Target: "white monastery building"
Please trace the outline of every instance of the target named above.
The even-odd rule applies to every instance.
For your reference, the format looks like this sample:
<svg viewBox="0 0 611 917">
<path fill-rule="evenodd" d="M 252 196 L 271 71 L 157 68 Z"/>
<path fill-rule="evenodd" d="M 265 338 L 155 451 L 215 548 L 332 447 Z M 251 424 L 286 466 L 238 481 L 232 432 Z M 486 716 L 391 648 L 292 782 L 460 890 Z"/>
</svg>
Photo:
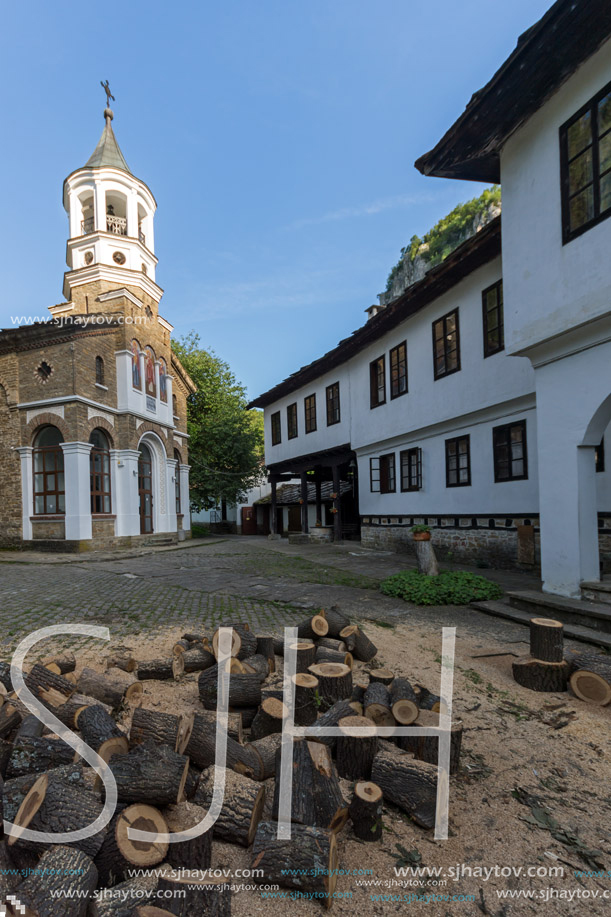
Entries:
<svg viewBox="0 0 611 917">
<path fill-rule="evenodd" d="M 541 567 L 544 591 L 578 597 L 583 581 L 599 581 L 602 569 L 611 569 L 611 468 L 605 466 L 605 437 L 611 414 L 611 214 L 611 7 L 591 0 L 560 0 L 519 40 L 515 50 L 432 151 L 417 160 L 417 169 L 428 175 L 502 184 L 502 213 L 384 308 L 372 307 L 366 324 L 330 351 L 251 403 L 265 409 L 266 460 L 272 485 L 271 529 L 277 533 L 284 518 L 278 507 L 278 485 L 299 478 L 301 530 L 305 537 L 360 537 L 364 545 L 408 548 L 414 523 L 431 525 L 435 549 L 453 559 L 502 566 Z"/>
</svg>

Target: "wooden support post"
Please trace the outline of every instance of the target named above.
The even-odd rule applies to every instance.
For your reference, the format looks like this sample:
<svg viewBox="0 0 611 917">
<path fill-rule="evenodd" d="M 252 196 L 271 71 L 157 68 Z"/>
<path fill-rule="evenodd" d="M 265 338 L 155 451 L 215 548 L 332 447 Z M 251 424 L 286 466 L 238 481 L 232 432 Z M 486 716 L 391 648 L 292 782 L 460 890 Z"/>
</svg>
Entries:
<svg viewBox="0 0 611 917">
<path fill-rule="evenodd" d="M 308 534 L 309 530 L 308 519 L 308 501 L 307 478 L 307 472 L 302 470 L 301 475 L 301 528 L 302 534 Z"/>
<path fill-rule="evenodd" d="M 333 506 L 338 511 L 334 513 L 334 542 L 338 543 L 341 542 L 341 510 L 340 487 L 339 465 L 333 465 L 333 490 L 336 495 Z"/>
<path fill-rule="evenodd" d="M 277 537 L 277 489 L 276 480 L 271 480 L 271 496 L 270 519 L 270 533 L 272 538 Z"/>
<path fill-rule="evenodd" d="M 321 483 L 320 472 L 317 472 L 316 477 L 315 483 L 316 505 L 316 526 L 322 526 L 322 506 Z"/>
</svg>

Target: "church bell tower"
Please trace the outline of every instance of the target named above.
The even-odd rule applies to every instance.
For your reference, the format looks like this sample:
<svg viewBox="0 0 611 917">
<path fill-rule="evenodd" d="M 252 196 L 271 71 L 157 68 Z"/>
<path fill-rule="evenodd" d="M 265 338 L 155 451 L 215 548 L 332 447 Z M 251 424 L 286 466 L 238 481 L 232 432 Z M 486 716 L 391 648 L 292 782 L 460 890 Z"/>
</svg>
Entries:
<svg viewBox="0 0 611 917">
<path fill-rule="evenodd" d="M 114 115 L 108 104 L 113 98 L 107 84 L 102 84 L 107 94 L 107 106 L 104 111 L 105 126 L 96 148 L 84 166 L 71 173 L 65 180 L 63 190 L 63 205 L 69 216 L 69 234 L 66 257 L 68 268 L 64 278 L 63 296 L 80 312 L 83 286 L 94 284 L 97 291 L 103 293 L 120 287 L 135 288 L 145 293 L 158 303 L 163 292 L 155 282 L 156 258 L 154 252 L 154 216 L 157 203 L 148 186 L 132 174 L 120 149 L 112 125 Z"/>
</svg>

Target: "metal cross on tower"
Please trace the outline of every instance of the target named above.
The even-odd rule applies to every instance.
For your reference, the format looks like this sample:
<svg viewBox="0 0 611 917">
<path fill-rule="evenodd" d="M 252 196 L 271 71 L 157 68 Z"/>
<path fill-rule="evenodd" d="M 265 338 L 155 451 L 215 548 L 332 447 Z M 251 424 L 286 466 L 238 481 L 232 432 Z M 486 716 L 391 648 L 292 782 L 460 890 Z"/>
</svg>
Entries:
<svg viewBox="0 0 611 917">
<path fill-rule="evenodd" d="M 106 94 L 107 99 L 106 100 L 106 108 L 110 107 L 110 100 L 115 101 L 115 97 L 111 93 L 108 80 L 104 81 L 99 81 Z"/>
</svg>

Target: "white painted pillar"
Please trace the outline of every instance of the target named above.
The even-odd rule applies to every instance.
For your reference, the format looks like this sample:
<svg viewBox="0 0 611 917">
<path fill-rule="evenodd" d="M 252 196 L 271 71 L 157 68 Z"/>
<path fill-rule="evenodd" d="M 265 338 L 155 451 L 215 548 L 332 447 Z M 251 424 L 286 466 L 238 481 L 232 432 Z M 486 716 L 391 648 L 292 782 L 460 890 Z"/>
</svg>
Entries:
<svg viewBox="0 0 611 917">
<path fill-rule="evenodd" d="M 127 449 L 125 450 L 111 450 L 111 465 L 114 470 L 114 475 L 112 479 L 113 493 L 113 506 L 115 510 L 116 520 L 115 532 L 118 537 L 140 535 L 139 495 L 138 490 L 138 467 L 139 451 Z"/>
<path fill-rule="evenodd" d="M 94 191 L 94 219 L 95 229 L 98 231 L 106 231 L 107 227 L 106 220 L 106 201 L 104 185 L 101 181 L 96 181 Z"/>
<path fill-rule="evenodd" d="M 191 519 L 189 493 L 189 476 L 190 466 L 186 464 L 180 464 L 179 467 L 181 496 L 181 508 L 183 516 L 183 530 L 189 532 L 191 528 Z"/>
<path fill-rule="evenodd" d="M 145 352 L 140 350 L 139 359 L 140 373 L 141 387 L 141 391 L 146 394 L 146 387 L 145 364 Z"/>
<path fill-rule="evenodd" d="M 126 208 L 127 230 L 127 236 L 133 238 L 138 238 L 138 222 L 137 199 L 137 194 L 136 189 L 131 189 L 127 197 Z"/>
<path fill-rule="evenodd" d="M 32 529 L 31 516 L 33 513 L 33 474 L 32 455 L 33 451 L 32 447 L 23 446 L 16 449 L 20 456 L 21 468 L 22 521 L 22 536 L 24 540 L 28 541 L 32 540 Z"/>
<path fill-rule="evenodd" d="M 168 495 L 168 524 L 169 530 L 173 532 L 177 530 L 177 512 L 175 494 L 176 496 L 176 481 L 179 474 L 178 460 L 167 458 L 166 463 L 167 472 L 166 477 L 166 491 Z"/>
<path fill-rule="evenodd" d="M 88 443 L 79 442 L 61 443 L 64 456 L 65 494 L 65 540 L 87 540 L 92 538 L 91 500 L 90 495 L 90 456 L 92 445 Z"/>
<path fill-rule="evenodd" d="M 156 395 L 156 399 L 158 403 L 160 399 L 160 365 L 161 365 L 159 360 L 155 360 L 154 365 L 155 377 Z"/>
</svg>

